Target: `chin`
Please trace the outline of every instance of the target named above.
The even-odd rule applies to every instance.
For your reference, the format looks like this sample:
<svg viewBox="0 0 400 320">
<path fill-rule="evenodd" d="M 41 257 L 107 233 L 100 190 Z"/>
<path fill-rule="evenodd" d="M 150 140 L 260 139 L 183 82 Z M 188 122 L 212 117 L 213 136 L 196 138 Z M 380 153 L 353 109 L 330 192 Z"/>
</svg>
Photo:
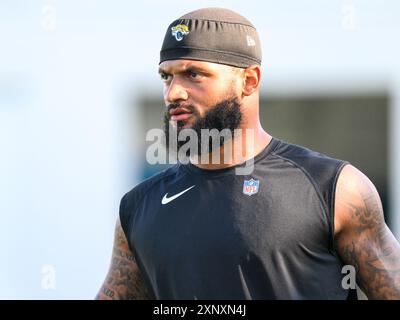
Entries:
<svg viewBox="0 0 400 320">
<path fill-rule="evenodd" d="M 180 130 L 183 129 L 192 129 L 195 122 L 196 121 L 192 119 L 192 116 L 191 118 L 185 121 L 180 121 L 178 122 L 178 126 Z"/>
</svg>

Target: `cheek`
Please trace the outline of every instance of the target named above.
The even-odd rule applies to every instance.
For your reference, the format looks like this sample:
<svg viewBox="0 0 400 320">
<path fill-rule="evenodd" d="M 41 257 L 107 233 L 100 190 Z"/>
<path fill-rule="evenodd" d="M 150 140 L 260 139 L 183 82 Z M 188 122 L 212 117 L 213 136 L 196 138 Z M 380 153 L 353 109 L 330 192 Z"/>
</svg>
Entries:
<svg viewBox="0 0 400 320">
<path fill-rule="evenodd" d="M 227 79 L 219 81 L 214 86 L 212 90 L 212 95 L 213 99 L 212 103 L 215 104 L 220 102 L 223 100 L 232 98 L 232 97 L 240 95 L 240 83 L 234 79 L 230 78 L 227 78 Z"/>
<path fill-rule="evenodd" d="M 199 87 L 192 91 L 189 95 L 192 99 L 194 105 L 196 106 L 200 116 L 203 116 L 206 111 L 217 104 L 226 99 L 239 96 L 240 87 L 237 82 L 232 80 L 232 77 L 227 79 L 218 79 L 218 81 L 211 81 Z"/>
</svg>

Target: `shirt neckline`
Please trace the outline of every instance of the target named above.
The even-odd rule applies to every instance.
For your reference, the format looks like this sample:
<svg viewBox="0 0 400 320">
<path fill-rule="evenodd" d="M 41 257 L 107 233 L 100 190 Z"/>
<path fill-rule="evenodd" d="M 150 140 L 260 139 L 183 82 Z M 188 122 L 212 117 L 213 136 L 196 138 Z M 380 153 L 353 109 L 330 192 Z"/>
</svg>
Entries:
<svg viewBox="0 0 400 320">
<path fill-rule="evenodd" d="M 191 163 L 185 164 L 178 164 L 186 171 L 193 174 L 201 175 L 211 177 L 221 176 L 225 175 L 234 174 L 236 169 L 240 167 L 244 167 L 244 163 L 236 165 L 231 167 L 219 169 L 202 169 Z M 274 150 L 279 143 L 279 139 L 272 137 L 271 140 L 266 147 L 253 158 L 254 164 L 265 158 L 267 156 Z M 248 161 L 252 159 L 246 160 Z"/>
</svg>

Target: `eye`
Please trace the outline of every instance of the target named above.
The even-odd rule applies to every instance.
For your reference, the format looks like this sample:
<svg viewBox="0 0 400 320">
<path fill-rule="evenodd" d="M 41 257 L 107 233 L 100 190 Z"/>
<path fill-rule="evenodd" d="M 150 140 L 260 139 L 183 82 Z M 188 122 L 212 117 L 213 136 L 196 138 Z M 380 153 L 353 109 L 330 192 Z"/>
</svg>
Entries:
<svg viewBox="0 0 400 320">
<path fill-rule="evenodd" d="M 188 73 L 188 77 L 194 80 L 200 80 L 202 77 L 203 76 L 199 73 L 195 71 L 191 70 L 189 70 Z"/>
<path fill-rule="evenodd" d="M 189 77 L 194 78 L 196 78 L 198 75 L 199 74 L 193 71 L 189 71 L 188 73 Z"/>
<path fill-rule="evenodd" d="M 171 75 L 164 72 L 160 72 L 160 76 L 163 81 L 167 81 L 169 80 Z"/>
</svg>

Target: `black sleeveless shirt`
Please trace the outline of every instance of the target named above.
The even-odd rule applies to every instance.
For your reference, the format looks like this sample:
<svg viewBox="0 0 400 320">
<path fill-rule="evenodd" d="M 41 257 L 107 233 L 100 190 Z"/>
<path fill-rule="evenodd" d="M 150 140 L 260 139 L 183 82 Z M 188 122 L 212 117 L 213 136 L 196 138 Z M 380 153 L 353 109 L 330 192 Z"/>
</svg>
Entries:
<svg viewBox="0 0 400 320">
<path fill-rule="evenodd" d="M 267 147 L 254 158 L 254 171 L 246 176 L 235 174 L 235 168 L 216 170 L 203 170 L 191 164 L 186 165 L 178 164 L 152 177 L 136 186 L 121 199 L 120 216 L 121 224 L 149 291 L 157 299 L 345 299 L 355 295 L 342 287 L 342 264 L 334 249 L 334 203 L 336 183 L 340 172 L 346 162 L 330 158 L 314 151 L 273 138 Z"/>
</svg>

